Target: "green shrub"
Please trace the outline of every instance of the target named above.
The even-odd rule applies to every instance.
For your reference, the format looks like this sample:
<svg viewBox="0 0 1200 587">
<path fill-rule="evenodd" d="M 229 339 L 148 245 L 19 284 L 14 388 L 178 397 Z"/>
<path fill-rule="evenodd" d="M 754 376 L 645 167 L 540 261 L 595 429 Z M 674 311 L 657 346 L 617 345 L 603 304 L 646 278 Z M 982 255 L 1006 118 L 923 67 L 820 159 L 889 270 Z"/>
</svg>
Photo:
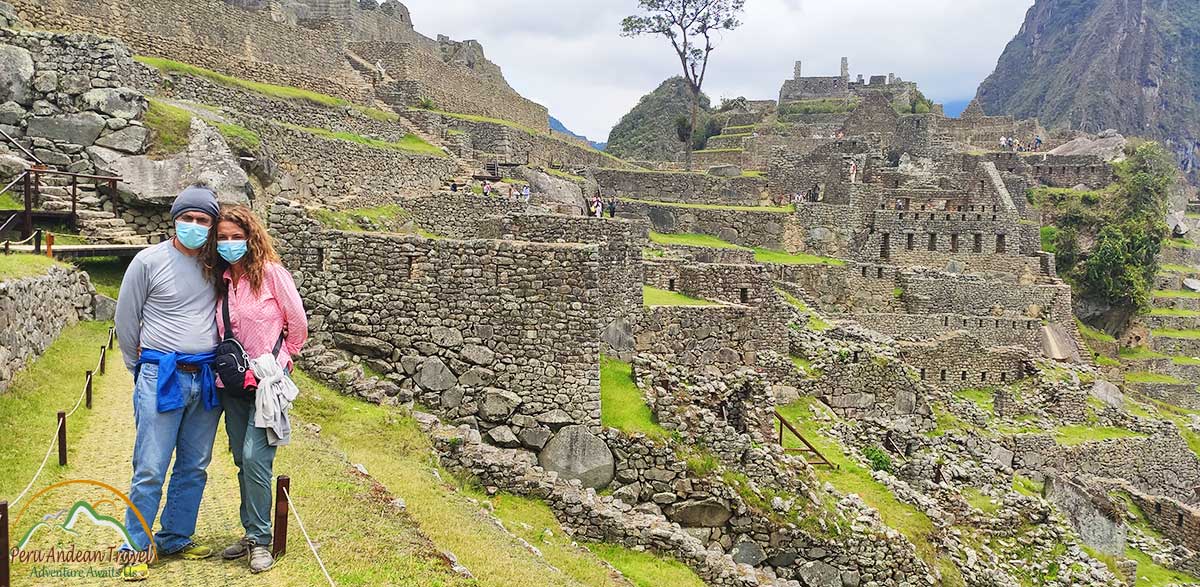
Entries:
<svg viewBox="0 0 1200 587">
<path fill-rule="evenodd" d="M 435 110 L 436 106 L 435 102 L 429 98 L 421 98 L 418 103 L 418 108 L 426 110 Z"/>
<path fill-rule="evenodd" d="M 889 455 L 884 451 L 876 446 L 870 446 L 863 449 L 863 456 L 867 459 L 871 466 L 872 470 L 891 473 L 893 469 L 893 464 Z"/>
</svg>

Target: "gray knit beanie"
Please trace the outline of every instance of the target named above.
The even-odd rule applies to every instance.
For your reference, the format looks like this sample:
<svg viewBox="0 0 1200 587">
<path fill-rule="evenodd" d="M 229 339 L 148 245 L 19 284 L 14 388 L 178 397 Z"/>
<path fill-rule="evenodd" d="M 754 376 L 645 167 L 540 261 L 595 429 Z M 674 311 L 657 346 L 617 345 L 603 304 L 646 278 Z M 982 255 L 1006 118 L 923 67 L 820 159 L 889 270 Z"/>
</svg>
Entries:
<svg viewBox="0 0 1200 587">
<path fill-rule="evenodd" d="M 177 196 L 171 208 L 171 216 L 173 220 L 187 211 L 197 211 L 207 214 L 212 217 L 214 221 L 219 217 L 219 206 L 215 192 L 207 186 L 202 184 L 197 184 L 187 188 Z"/>
</svg>

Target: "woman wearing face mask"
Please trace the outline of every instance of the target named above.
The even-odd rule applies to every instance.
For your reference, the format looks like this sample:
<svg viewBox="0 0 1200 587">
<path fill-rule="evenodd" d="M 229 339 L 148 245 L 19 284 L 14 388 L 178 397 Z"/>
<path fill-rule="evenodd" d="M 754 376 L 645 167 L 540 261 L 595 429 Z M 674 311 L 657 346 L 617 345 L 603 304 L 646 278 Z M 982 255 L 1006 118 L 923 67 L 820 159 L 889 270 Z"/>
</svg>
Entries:
<svg viewBox="0 0 1200 587">
<path fill-rule="evenodd" d="M 244 347 L 245 353 L 255 363 L 273 356 L 286 377 L 292 367 L 292 356 L 300 351 L 307 337 L 307 320 L 300 296 L 289 272 L 282 266 L 266 229 L 250 209 L 243 206 L 223 208 L 216 228 L 217 238 L 209 252 L 207 265 L 217 279 L 217 326 L 222 339 L 231 335 Z M 273 463 L 276 447 L 287 443 L 286 407 L 282 414 L 264 409 L 263 398 L 268 384 L 256 381 L 248 370 L 244 390 L 222 383 L 220 396 L 225 412 L 225 425 L 238 475 L 241 497 L 240 516 L 246 535 L 221 553 L 227 561 L 248 557 L 251 571 L 257 573 L 268 569 L 275 563 L 270 552 Z M 282 416 L 282 422 L 264 422 L 264 412 L 272 412 L 271 420 Z M 280 423 L 285 430 L 279 435 Z"/>
</svg>

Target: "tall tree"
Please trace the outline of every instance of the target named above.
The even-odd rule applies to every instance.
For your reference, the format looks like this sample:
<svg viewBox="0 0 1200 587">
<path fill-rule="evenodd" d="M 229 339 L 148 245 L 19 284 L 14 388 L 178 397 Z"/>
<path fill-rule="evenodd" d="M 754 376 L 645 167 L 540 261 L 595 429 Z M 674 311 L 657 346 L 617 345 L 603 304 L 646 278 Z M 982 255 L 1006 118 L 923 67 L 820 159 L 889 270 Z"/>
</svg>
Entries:
<svg viewBox="0 0 1200 587">
<path fill-rule="evenodd" d="M 642 13 L 626 17 L 621 24 L 622 36 L 631 37 L 649 34 L 667 37 L 676 53 L 692 95 L 690 122 L 687 131 L 685 166 L 690 171 L 692 164 L 693 136 L 698 118 L 699 100 L 710 54 L 715 48 L 714 37 L 718 32 L 737 28 L 741 23 L 737 18 L 743 9 L 745 0 L 639 0 L 639 7 Z"/>
</svg>

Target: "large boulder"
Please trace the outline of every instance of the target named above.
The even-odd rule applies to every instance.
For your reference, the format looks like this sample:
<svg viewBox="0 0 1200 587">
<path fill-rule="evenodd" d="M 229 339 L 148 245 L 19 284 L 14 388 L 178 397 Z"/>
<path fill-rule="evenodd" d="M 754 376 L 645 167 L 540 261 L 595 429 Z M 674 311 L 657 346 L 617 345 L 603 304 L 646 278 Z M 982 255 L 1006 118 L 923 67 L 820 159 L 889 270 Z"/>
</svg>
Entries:
<svg viewBox="0 0 1200 587">
<path fill-rule="evenodd" d="M 0 153 L 0 181 L 4 181 L 5 183 L 23 172 L 29 168 L 29 163 L 23 159 L 14 155 L 4 153 Z"/>
<path fill-rule="evenodd" d="M 537 203 L 543 203 L 561 213 L 576 215 L 582 215 L 584 210 L 587 206 L 586 195 L 580 185 L 568 179 L 557 177 L 530 168 L 521 168 L 520 174 L 522 178 L 529 182 L 532 194 L 536 197 Z"/>
<path fill-rule="evenodd" d="M 123 157 L 106 162 L 94 161 L 101 170 L 120 176 L 123 180 L 119 187 L 123 198 L 132 202 L 155 206 L 169 206 L 177 194 L 197 180 L 204 181 L 215 190 L 221 203 L 246 204 L 252 191 L 249 178 L 218 131 L 197 117 L 193 117 L 189 133 L 189 144 L 185 152 L 165 159 L 153 159 L 144 155 Z"/>
<path fill-rule="evenodd" d="M 614 459 L 611 451 L 604 441 L 589 431 L 585 426 L 571 425 L 563 428 L 550 439 L 539 454 L 538 459 L 540 465 L 547 470 L 556 472 L 565 479 L 577 479 L 585 486 L 599 490 L 608 486 L 614 478 Z"/>
<path fill-rule="evenodd" d="M 674 504 L 665 512 L 668 518 L 684 527 L 722 527 L 732 516 L 732 512 L 728 506 L 713 498 L 708 498 L 701 500 L 690 500 Z"/>
<path fill-rule="evenodd" d="M 144 154 L 150 143 L 150 132 L 147 128 L 140 126 L 129 126 L 100 138 L 96 141 L 95 145 L 130 154 Z"/>
<path fill-rule="evenodd" d="M 802 579 L 802 583 L 808 587 L 843 587 L 842 575 L 836 568 L 822 561 L 811 561 L 797 567 L 796 571 L 798 576 Z"/>
<path fill-rule="evenodd" d="M 27 113 L 23 107 L 15 102 L 11 101 L 0 103 L 0 125 L 16 126 L 24 119 Z"/>
<path fill-rule="evenodd" d="M 102 113 L 112 117 L 118 117 L 127 120 L 139 119 L 149 106 L 145 97 L 139 92 L 130 88 L 99 88 L 87 91 L 80 98 L 82 108 Z"/>
<path fill-rule="evenodd" d="M 449 389 L 455 385 L 457 381 L 453 373 L 439 357 L 429 357 L 423 363 L 414 378 L 416 383 L 423 389 L 433 391 L 443 391 Z"/>
<path fill-rule="evenodd" d="M 14 46 L 0 44 L 0 102 L 12 101 L 25 105 L 31 105 L 34 99 L 33 85 L 34 65 L 31 55 L 27 50 Z"/>
<path fill-rule="evenodd" d="M 27 136 L 43 138 L 60 141 L 77 145 L 89 146 L 93 145 L 106 125 L 105 119 L 99 115 L 91 112 L 85 112 L 74 114 L 29 118 L 26 132 Z"/>
<path fill-rule="evenodd" d="M 521 403 L 521 398 L 512 392 L 499 389 L 489 389 L 484 392 L 483 398 L 478 407 L 478 415 L 484 420 L 490 422 L 502 422 L 507 420 Z"/>
</svg>

